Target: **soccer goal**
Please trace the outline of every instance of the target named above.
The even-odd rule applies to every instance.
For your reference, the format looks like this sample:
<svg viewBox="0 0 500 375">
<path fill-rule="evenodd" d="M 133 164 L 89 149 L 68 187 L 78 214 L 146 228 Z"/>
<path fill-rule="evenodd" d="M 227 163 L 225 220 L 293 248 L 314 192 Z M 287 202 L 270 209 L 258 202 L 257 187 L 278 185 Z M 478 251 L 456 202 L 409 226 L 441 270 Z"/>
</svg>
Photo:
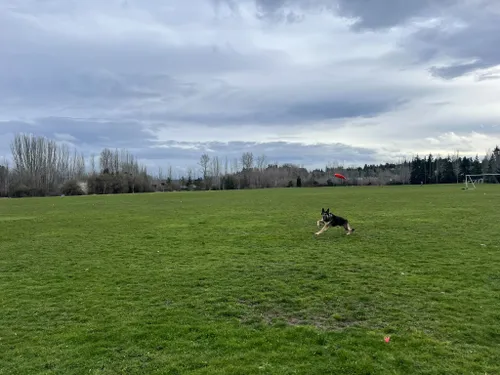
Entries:
<svg viewBox="0 0 500 375">
<path fill-rule="evenodd" d="M 474 189 L 476 188 L 476 184 L 487 183 L 499 184 L 500 182 L 500 173 L 485 173 L 487 174 L 482 174 L 466 175 L 465 178 L 465 189 Z"/>
</svg>

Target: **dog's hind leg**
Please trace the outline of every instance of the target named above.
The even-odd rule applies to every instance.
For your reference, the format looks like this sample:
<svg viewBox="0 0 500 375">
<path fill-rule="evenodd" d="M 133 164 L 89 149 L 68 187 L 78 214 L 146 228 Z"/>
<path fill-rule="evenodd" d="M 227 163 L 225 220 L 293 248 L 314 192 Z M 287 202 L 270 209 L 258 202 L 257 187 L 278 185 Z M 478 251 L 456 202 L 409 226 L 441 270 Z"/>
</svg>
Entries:
<svg viewBox="0 0 500 375">
<path fill-rule="evenodd" d="M 343 226 L 346 231 L 346 235 L 352 234 L 351 233 L 355 230 L 350 226 L 349 222 L 346 222 Z"/>
</svg>

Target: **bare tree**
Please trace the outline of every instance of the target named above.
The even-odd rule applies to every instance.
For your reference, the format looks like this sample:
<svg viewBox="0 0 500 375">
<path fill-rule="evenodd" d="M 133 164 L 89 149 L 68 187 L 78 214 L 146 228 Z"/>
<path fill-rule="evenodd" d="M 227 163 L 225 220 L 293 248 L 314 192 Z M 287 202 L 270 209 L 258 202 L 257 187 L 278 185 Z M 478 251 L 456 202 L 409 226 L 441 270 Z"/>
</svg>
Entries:
<svg viewBox="0 0 500 375">
<path fill-rule="evenodd" d="M 171 165 L 169 165 L 167 174 L 167 178 L 170 180 L 174 179 L 173 178 L 173 169 Z"/>
<path fill-rule="evenodd" d="M 191 187 L 191 185 L 193 182 L 193 168 L 189 167 L 187 170 L 187 183 L 188 187 Z"/>
<path fill-rule="evenodd" d="M 62 183 L 62 182 L 70 179 L 70 161 L 71 157 L 69 148 L 67 144 L 62 144 L 57 150 L 57 168 L 59 176 L 57 183 Z"/>
<path fill-rule="evenodd" d="M 75 154 L 76 161 L 75 162 L 75 176 L 77 180 L 81 180 L 86 177 L 85 158 L 83 153 L 78 153 L 80 154 Z"/>
<path fill-rule="evenodd" d="M 85 160 L 83 155 L 74 150 L 72 155 L 67 144 L 58 144 L 54 141 L 44 137 L 22 134 L 17 134 L 11 144 L 11 148 L 14 164 L 14 168 L 18 177 L 18 183 L 44 194 L 55 191 L 64 182 L 70 179 L 81 179 L 85 177 Z"/>
<path fill-rule="evenodd" d="M 257 169 L 262 172 L 265 167 L 266 163 L 266 156 L 263 154 L 258 157 L 257 158 L 256 162 L 257 166 Z"/>
<path fill-rule="evenodd" d="M 70 150 L 68 144 L 55 142 L 44 137 L 22 134 L 17 134 L 11 144 L 11 148 L 13 164 L 12 174 L 9 170 L 9 188 L 12 180 L 13 187 L 22 193 L 21 189 L 30 189 L 35 195 L 57 192 L 65 182 L 73 179 L 81 181 L 88 178 L 84 155 L 76 150 Z M 115 173 L 115 177 L 105 176 L 98 179 L 96 173 L 96 162 L 94 153 L 89 160 L 93 179 L 88 183 L 92 185 L 92 191 L 107 192 L 108 188 L 112 183 L 119 192 L 128 192 L 132 182 L 135 186 L 136 178 L 141 187 L 141 191 L 149 191 L 150 178 L 145 167 L 139 165 L 132 155 L 125 150 L 117 150 L 113 152 L 105 148 L 100 154 L 99 163 L 102 172 Z M 5 169 L 1 169 L 2 179 L 0 183 L 0 195 L 5 188 Z M 120 172 L 130 172 L 127 177 L 122 176 Z"/>
<path fill-rule="evenodd" d="M 120 159 L 119 150 L 117 149 L 116 148 L 114 154 L 113 152 L 112 161 L 112 173 L 116 174 L 120 172 Z"/>
<path fill-rule="evenodd" d="M 165 183 L 164 179 L 163 170 L 161 166 L 158 167 L 158 172 L 157 179 L 163 193 L 165 190 Z"/>
<path fill-rule="evenodd" d="M 266 163 L 266 157 L 263 153 L 262 155 L 258 156 L 256 162 L 257 173 L 256 180 L 256 184 L 261 188 L 264 184 L 264 170 Z"/>
<path fill-rule="evenodd" d="M 72 157 L 70 157 L 68 164 L 68 172 L 67 179 L 72 179 L 80 180 L 84 178 L 85 174 L 85 161 L 84 156 L 75 149 Z"/>
<path fill-rule="evenodd" d="M 211 179 L 209 173 L 210 161 L 210 157 L 208 154 L 204 153 L 200 158 L 199 164 L 202 175 L 203 180 L 206 189 L 210 189 L 211 187 Z"/>
<path fill-rule="evenodd" d="M 95 160 L 96 156 L 93 152 L 90 157 L 90 164 L 91 174 L 94 175 L 96 174 L 96 162 Z"/>
<path fill-rule="evenodd" d="M 56 148 L 54 141 L 49 141 L 47 138 L 24 134 L 17 134 L 11 144 L 11 149 L 14 165 L 14 169 L 18 177 L 20 183 L 28 187 L 47 192 L 51 184 L 54 173 L 52 173 L 54 168 L 53 161 L 49 159 L 51 155 L 50 151 Z"/>
<path fill-rule="evenodd" d="M 10 176 L 9 165 L 8 161 L 5 158 L 4 160 L 0 165 L 0 197 L 8 195 L 9 189 Z"/>
<path fill-rule="evenodd" d="M 32 135 L 17 134 L 11 144 L 11 151 L 13 159 L 14 167 L 18 175 L 18 177 L 22 183 L 30 184 L 33 177 L 34 169 L 32 165 L 31 142 L 26 142 L 26 140 L 33 141 Z"/>
<path fill-rule="evenodd" d="M 231 164 L 230 169 L 232 174 L 238 173 L 239 169 L 239 162 L 238 158 L 234 158 L 231 162 Z"/>
<path fill-rule="evenodd" d="M 221 181 L 220 177 L 221 173 L 221 169 L 220 160 L 218 156 L 214 156 L 212 159 L 211 168 L 211 173 L 210 173 L 213 179 L 212 183 L 214 183 L 218 191 L 221 187 Z"/>
<path fill-rule="evenodd" d="M 119 164 L 119 168 L 121 173 L 127 173 L 127 174 L 139 172 L 134 170 L 133 171 L 134 161 L 134 156 L 130 154 L 131 153 L 127 150 L 122 149 L 121 151 L 120 149 Z"/>
<path fill-rule="evenodd" d="M 241 157 L 241 161 L 243 176 L 243 181 L 239 183 L 243 185 L 241 186 L 244 188 L 252 187 L 252 182 L 253 182 L 251 178 L 252 174 L 254 158 L 252 153 L 250 152 L 244 152 Z"/>
<path fill-rule="evenodd" d="M 229 173 L 229 161 L 227 156 L 225 156 L 224 165 L 224 175 L 226 175 L 226 177 Z"/>
<path fill-rule="evenodd" d="M 245 152 L 242 154 L 241 161 L 241 162 L 243 170 L 251 170 L 253 167 L 254 158 L 252 153 L 250 152 Z"/>
<path fill-rule="evenodd" d="M 101 173 L 108 172 L 106 173 L 111 173 L 112 169 L 112 162 L 113 156 L 112 151 L 107 148 L 106 148 L 101 151 L 100 156 L 100 165 Z"/>
</svg>

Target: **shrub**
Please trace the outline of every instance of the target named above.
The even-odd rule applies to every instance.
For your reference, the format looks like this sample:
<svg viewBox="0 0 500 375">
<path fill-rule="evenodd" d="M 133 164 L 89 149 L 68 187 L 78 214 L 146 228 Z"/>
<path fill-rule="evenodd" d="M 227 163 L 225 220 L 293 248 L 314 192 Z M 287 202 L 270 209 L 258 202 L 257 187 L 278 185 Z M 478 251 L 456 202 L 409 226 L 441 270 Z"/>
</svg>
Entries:
<svg viewBox="0 0 500 375">
<path fill-rule="evenodd" d="M 302 181 L 300 176 L 298 176 L 296 181 L 296 185 L 297 187 L 301 187 L 302 185 Z"/>
<path fill-rule="evenodd" d="M 69 180 L 62 185 L 61 192 L 63 194 L 69 196 L 84 195 L 84 191 L 83 190 L 76 180 Z"/>
<path fill-rule="evenodd" d="M 30 195 L 30 190 L 27 186 L 23 184 L 20 184 L 16 186 L 11 190 L 10 196 L 14 198 L 20 198 L 29 197 Z"/>
</svg>

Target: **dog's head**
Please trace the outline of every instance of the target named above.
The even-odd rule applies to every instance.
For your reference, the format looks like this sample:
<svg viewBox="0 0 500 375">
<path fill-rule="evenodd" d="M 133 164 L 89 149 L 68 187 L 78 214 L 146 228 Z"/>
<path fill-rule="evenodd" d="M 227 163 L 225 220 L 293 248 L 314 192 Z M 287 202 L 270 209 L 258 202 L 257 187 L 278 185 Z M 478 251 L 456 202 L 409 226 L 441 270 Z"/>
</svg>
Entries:
<svg viewBox="0 0 500 375">
<path fill-rule="evenodd" d="M 326 211 L 323 207 L 321 213 L 322 219 L 325 223 L 326 222 L 330 221 L 331 217 L 330 209 L 328 208 Z"/>
</svg>

